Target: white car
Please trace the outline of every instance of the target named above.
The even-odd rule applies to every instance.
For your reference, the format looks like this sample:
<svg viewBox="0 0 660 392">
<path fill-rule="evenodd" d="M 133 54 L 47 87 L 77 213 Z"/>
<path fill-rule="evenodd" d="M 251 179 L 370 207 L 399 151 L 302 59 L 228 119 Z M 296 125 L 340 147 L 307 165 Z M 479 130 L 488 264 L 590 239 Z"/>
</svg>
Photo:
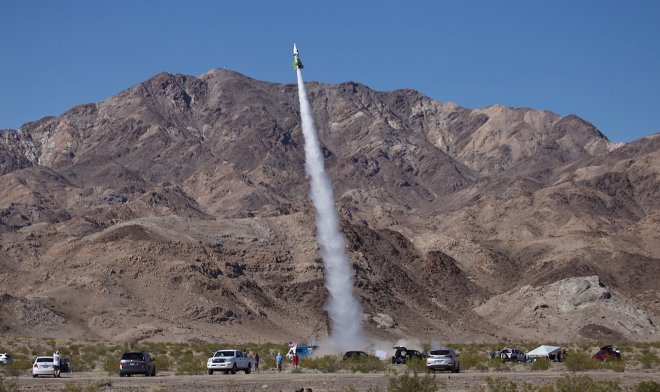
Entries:
<svg viewBox="0 0 660 392">
<path fill-rule="evenodd" d="M 460 365 L 458 355 L 453 349 L 447 348 L 443 349 L 431 350 L 428 355 L 426 360 L 426 364 L 428 369 L 434 372 L 438 370 L 448 370 L 454 373 L 460 373 Z"/>
<path fill-rule="evenodd" d="M 212 357 L 208 359 L 207 366 L 208 374 L 213 374 L 214 371 L 223 371 L 225 374 L 230 372 L 234 374 L 239 370 L 243 370 L 246 374 L 250 374 L 252 369 L 252 359 L 240 350 L 231 349 L 227 350 L 220 350 L 214 353 Z"/>
<path fill-rule="evenodd" d="M 10 363 L 12 359 L 11 356 L 5 353 L 0 353 L 0 364 L 6 364 Z"/>
<path fill-rule="evenodd" d="M 35 378 L 42 375 L 46 375 L 55 376 L 55 372 L 53 362 L 53 356 L 40 356 L 35 359 L 32 368 L 32 377 Z"/>
</svg>

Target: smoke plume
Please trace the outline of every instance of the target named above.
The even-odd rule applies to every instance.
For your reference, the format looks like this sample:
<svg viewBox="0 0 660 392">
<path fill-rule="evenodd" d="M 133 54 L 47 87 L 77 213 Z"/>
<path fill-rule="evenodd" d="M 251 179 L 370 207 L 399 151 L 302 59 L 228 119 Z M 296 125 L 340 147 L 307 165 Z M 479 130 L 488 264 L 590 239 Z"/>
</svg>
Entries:
<svg viewBox="0 0 660 392">
<path fill-rule="evenodd" d="M 323 157 L 314 123 L 311 107 L 308 100 L 302 76 L 301 69 L 297 69 L 298 87 L 303 134 L 305 142 L 306 172 L 310 176 L 311 184 L 310 195 L 316 211 L 317 237 L 326 273 L 326 286 L 329 292 L 329 298 L 326 308 L 331 322 L 330 345 L 341 351 L 357 347 L 362 347 L 366 342 L 362 327 L 362 309 L 353 292 L 353 278 L 354 272 L 345 252 L 345 241 L 339 227 L 339 220 L 335 207 L 332 186 L 329 178 L 325 171 Z"/>
</svg>

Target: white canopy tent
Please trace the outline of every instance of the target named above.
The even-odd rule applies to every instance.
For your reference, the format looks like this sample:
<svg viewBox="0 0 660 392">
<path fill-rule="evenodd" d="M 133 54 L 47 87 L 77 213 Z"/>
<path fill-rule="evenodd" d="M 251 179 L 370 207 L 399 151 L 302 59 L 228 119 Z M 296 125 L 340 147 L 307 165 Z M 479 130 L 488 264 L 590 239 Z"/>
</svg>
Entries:
<svg viewBox="0 0 660 392">
<path fill-rule="evenodd" d="M 555 355 L 561 352 L 562 348 L 557 346 L 542 345 L 532 350 L 526 354 L 528 358 L 541 357 L 548 357 L 553 354 Z"/>
</svg>

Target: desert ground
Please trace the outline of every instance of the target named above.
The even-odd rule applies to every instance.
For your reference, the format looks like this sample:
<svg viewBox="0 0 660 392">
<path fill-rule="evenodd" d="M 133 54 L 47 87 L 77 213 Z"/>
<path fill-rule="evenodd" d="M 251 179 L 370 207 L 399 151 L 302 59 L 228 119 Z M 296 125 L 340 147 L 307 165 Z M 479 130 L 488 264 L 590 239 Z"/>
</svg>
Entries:
<svg viewBox="0 0 660 392">
<path fill-rule="evenodd" d="M 299 373 L 266 371 L 259 374 L 213 375 L 176 375 L 164 371 L 153 378 L 138 376 L 121 378 L 100 372 L 89 372 L 65 374 L 59 379 L 48 377 L 34 379 L 29 376 L 19 376 L 17 380 L 20 391 L 61 391 L 64 385 L 73 383 L 83 388 L 90 384 L 100 385 L 99 390 L 126 391 L 165 392 L 246 391 L 296 391 L 308 388 L 316 392 L 353 390 L 362 391 L 377 388 L 387 391 L 387 386 L 392 373 L 386 372 L 364 374 L 354 373 L 336 373 L 328 374 L 307 372 Z M 466 372 L 457 374 L 439 373 L 435 376 L 446 384 L 441 390 L 460 392 L 467 392 L 486 384 L 486 377 L 501 378 L 514 381 L 519 384 L 528 383 L 536 386 L 553 383 L 567 373 L 557 370 L 550 371 L 489 373 L 475 372 Z M 652 381 L 660 383 L 660 373 L 656 370 L 640 370 L 624 372 L 600 371 L 579 372 L 578 375 L 586 375 L 597 381 L 618 381 L 622 387 L 631 386 L 643 381 Z"/>
</svg>

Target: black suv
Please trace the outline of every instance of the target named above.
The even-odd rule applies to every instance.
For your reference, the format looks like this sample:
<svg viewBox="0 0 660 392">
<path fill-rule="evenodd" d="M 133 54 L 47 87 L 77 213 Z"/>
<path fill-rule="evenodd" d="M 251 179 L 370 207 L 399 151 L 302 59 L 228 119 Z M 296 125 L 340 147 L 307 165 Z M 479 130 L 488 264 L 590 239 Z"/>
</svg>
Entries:
<svg viewBox="0 0 660 392">
<path fill-rule="evenodd" d="M 366 358 L 370 355 L 365 352 L 361 351 L 347 351 L 343 356 L 343 360 L 352 359 Z"/>
<path fill-rule="evenodd" d="M 396 350 L 394 355 L 391 360 L 393 364 L 405 364 L 409 359 L 416 358 L 423 360 L 426 360 L 426 355 L 418 350 L 409 350 L 405 347 L 401 346 L 397 346 L 393 348 Z"/>
<path fill-rule="evenodd" d="M 133 374 L 143 374 L 146 376 L 156 376 L 156 370 L 154 358 L 148 352 L 129 352 L 123 354 L 120 360 L 119 367 L 119 374 L 121 378 L 126 375 L 130 376 Z"/>
</svg>

